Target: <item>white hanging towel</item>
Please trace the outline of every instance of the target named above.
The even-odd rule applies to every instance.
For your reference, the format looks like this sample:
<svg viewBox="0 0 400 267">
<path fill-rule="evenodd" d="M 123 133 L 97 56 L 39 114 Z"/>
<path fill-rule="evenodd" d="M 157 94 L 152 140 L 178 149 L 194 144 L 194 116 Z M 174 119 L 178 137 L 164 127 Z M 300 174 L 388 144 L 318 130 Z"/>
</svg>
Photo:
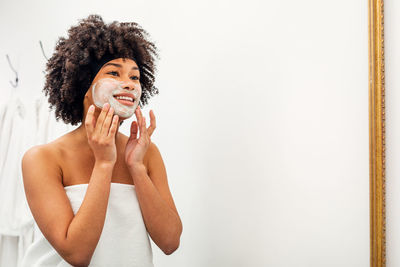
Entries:
<svg viewBox="0 0 400 267">
<path fill-rule="evenodd" d="M 89 266 L 102 267 L 125 267 L 153 267 L 153 257 L 151 245 L 141 212 L 134 185 L 123 184 L 119 183 L 111 183 L 110 188 L 110 192 L 106 216 L 104 226 L 98 243 L 93 255 Z M 22 262 L 22 267 L 33 267 L 50 266 L 59 267 L 72 266 L 61 257 L 42 234 L 29 248 Z M 80 184 L 64 187 L 74 213 L 77 213 L 85 196 L 88 184 Z M 41 232 L 35 222 L 35 231 Z"/>
<path fill-rule="evenodd" d="M 1 174 L 5 166 L 8 155 L 12 155 L 15 151 L 10 151 L 12 144 L 13 129 L 21 125 L 15 125 L 22 121 L 26 115 L 25 104 L 21 100 L 20 91 L 12 91 L 10 98 L 3 102 L 0 109 L 0 180 L 3 176 Z M 21 139 L 22 140 L 18 140 L 18 143 L 25 141 Z M 20 137 L 22 133 L 17 133 Z M 31 129 L 33 131 L 36 129 Z M 15 117 L 18 116 L 18 118 Z"/>
<path fill-rule="evenodd" d="M 21 162 L 24 154 L 31 146 L 47 143 L 66 133 L 73 128 L 72 126 L 56 121 L 54 111 L 49 109 L 47 99 L 41 94 L 37 95 L 34 99 L 23 99 L 20 95 L 24 92 L 20 90 L 13 93 L 6 106 L 1 109 L 4 117 L 2 121 L 0 136 L 0 235 L 19 236 L 24 233 L 29 232 L 26 227 L 33 227 L 33 218 L 26 200 L 23 184 Z"/>
<path fill-rule="evenodd" d="M 32 220 L 28 204 L 27 204 L 23 187 L 21 164 L 21 160 L 24 153 L 27 149 L 33 145 L 33 139 L 35 128 L 33 121 L 35 115 L 31 112 L 26 111 L 31 108 L 31 102 L 23 101 L 16 92 L 12 97 L 8 104 L 5 120 L 1 134 L 1 142 L 3 147 L 1 151 L 2 159 L 2 167 L 0 170 L 0 235 L 18 236 L 25 231 L 24 227 L 32 226 Z"/>
<path fill-rule="evenodd" d="M 27 203 L 23 187 L 21 165 L 22 156 L 26 150 L 33 145 L 34 136 L 36 129 L 33 121 L 35 114 L 29 111 L 34 109 L 31 101 L 24 101 L 21 97 L 21 90 L 13 91 L 10 98 L 1 109 L 0 156 L 0 252 L 1 258 L 0 263 L 0 267 L 13 266 L 19 266 L 19 265 L 28 245 L 32 243 L 33 239 L 33 219 Z"/>
<path fill-rule="evenodd" d="M 49 109 L 49 104 L 46 97 L 42 94 L 38 94 L 32 99 L 23 99 L 22 91 L 20 87 L 19 90 L 14 90 L 9 100 L 2 103 L 0 110 L 0 226 L 0 267 L 16 266 L 20 266 L 22 258 L 25 255 L 27 247 L 31 245 L 34 240 L 34 220 L 26 200 L 23 184 L 21 161 L 24 154 L 29 148 L 35 145 L 47 143 L 72 130 L 74 126 L 68 125 L 60 121 L 56 122 L 54 111 Z"/>
</svg>

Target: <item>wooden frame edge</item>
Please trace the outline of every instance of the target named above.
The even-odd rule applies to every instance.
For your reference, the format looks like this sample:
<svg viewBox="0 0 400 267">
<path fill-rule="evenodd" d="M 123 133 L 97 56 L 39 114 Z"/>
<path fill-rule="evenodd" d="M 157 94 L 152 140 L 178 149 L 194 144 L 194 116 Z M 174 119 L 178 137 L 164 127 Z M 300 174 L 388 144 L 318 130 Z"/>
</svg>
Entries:
<svg viewBox="0 0 400 267">
<path fill-rule="evenodd" d="M 384 11 L 383 0 L 369 0 L 369 148 L 370 174 L 370 267 L 386 267 L 386 235 L 385 190 L 385 94 L 384 59 Z"/>
</svg>

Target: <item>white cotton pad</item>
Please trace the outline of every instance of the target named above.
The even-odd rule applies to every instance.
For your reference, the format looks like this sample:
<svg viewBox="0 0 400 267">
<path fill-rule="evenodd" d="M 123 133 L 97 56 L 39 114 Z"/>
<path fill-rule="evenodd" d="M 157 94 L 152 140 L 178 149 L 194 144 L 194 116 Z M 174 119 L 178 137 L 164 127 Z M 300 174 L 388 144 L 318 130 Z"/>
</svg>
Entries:
<svg viewBox="0 0 400 267">
<path fill-rule="evenodd" d="M 124 83 L 111 78 L 104 78 L 97 81 L 92 87 L 92 95 L 94 104 L 101 109 L 105 103 L 109 103 L 114 109 L 114 114 L 115 114 L 123 118 L 127 118 L 131 117 L 134 113 L 139 103 L 141 95 L 142 90 L 141 89 L 140 83 L 134 83 L 134 90 L 128 90 L 124 89 Z M 123 101 L 117 100 L 114 96 L 123 93 L 128 93 L 134 95 L 134 101 Z"/>
</svg>

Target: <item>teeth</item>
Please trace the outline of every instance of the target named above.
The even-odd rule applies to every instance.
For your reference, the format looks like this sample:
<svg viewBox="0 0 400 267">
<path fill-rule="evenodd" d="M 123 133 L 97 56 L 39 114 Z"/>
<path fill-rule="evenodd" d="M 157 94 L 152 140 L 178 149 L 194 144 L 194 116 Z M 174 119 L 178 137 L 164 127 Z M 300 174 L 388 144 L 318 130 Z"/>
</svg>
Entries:
<svg viewBox="0 0 400 267">
<path fill-rule="evenodd" d="M 133 102 L 133 98 L 125 96 L 116 96 L 116 99 L 120 99 L 127 100 Z"/>
</svg>

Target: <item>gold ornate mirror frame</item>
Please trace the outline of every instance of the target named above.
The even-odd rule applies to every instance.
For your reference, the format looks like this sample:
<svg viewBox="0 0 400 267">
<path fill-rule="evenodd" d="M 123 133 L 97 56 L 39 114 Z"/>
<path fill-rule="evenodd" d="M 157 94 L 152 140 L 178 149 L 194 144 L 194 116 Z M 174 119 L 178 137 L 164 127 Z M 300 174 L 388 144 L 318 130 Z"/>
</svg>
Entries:
<svg viewBox="0 0 400 267">
<path fill-rule="evenodd" d="M 369 158 L 370 164 L 370 240 L 370 267 L 382 267 L 386 266 L 386 257 L 385 200 L 385 98 L 384 53 L 384 15 L 383 0 L 369 0 L 369 85 L 369 148 L 370 154 Z"/>
</svg>

